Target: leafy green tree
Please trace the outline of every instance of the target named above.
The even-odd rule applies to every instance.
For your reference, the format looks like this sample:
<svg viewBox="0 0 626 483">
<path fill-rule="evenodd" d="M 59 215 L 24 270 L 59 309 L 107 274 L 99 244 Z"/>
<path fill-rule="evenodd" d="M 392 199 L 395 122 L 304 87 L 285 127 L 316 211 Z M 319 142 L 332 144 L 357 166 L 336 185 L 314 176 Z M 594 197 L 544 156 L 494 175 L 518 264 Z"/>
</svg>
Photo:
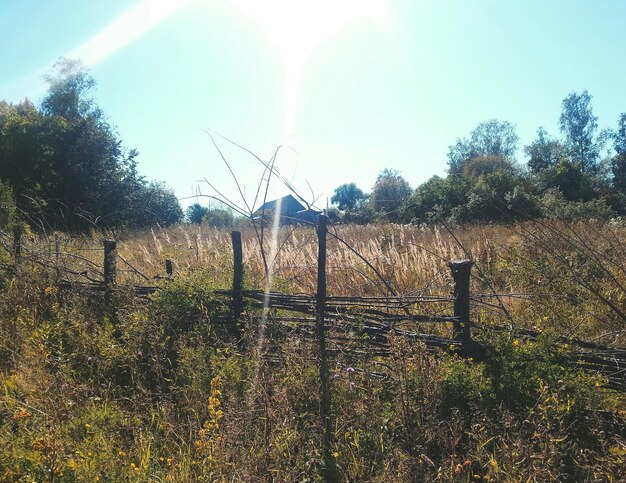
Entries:
<svg viewBox="0 0 626 483">
<path fill-rule="evenodd" d="M 183 218 L 183 211 L 174 192 L 163 183 L 153 181 L 143 187 L 137 194 L 137 199 L 130 217 L 133 225 L 140 226 L 147 226 L 156 224 L 163 225 L 170 225 L 180 222 Z"/>
<path fill-rule="evenodd" d="M 15 105 L 0 102 L 0 178 L 11 185 L 17 205 L 32 224 L 68 230 L 126 225 L 157 219 L 173 219 L 181 207 L 167 206 L 177 200 L 164 186 L 148 184 L 137 172 L 137 151 L 124 149 L 119 138 L 91 96 L 95 81 L 77 62 L 61 59 L 47 78 L 49 89 L 39 110 L 28 100 Z M 148 211 L 161 214 L 157 216 L 145 216 Z"/>
<path fill-rule="evenodd" d="M 619 118 L 617 131 L 614 134 L 614 148 L 616 153 L 611 162 L 611 169 L 613 177 L 612 182 L 614 189 L 626 196 L 626 113 L 622 113 Z"/>
<path fill-rule="evenodd" d="M 528 218 L 539 216 L 540 212 L 537 200 L 533 195 L 530 187 L 521 176 L 506 170 L 496 170 L 479 178 L 468 192 L 466 202 L 457 206 L 453 213 L 453 217 L 465 222 L 497 222 Z"/>
<path fill-rule="evenodd" d="M 575 163 L 568 159 L 561 159 L 557 164 L 540 172 L 536 177 L 535 181 L 538 188 L 541 192 L 551 188 L 557 188 L 563 195 L 566 200 L 571 201 L 588 201 L 597 196 L 594 190 L 593 177 L 589 174 L 582 171 L 579 164 Z"/>
<path fill-rule="evenodd" d="M 418 187 L 407 203 L 405 212 L 406 218 L 412 220 L 412 222 L 428 222 L 435 216 L 440 216 L 444 218 L 449 218 L 452 214 L 453 210 L 464 203 L 471 184 L 467 177 L 451 175 L 445 178 L 434 176 Z"/>
<path fill-rule="evenodd" d="M 336 205 L 341 211 L 352 211 L 358 208 L 361 204 L 367 200 L 367 195 L 353 183 L 343 184 L 336 188 L 334 194 L 331 199 L 331 202 Z"/>
<path fill-rule="evenodd" d="M 509 162 L 513 162 L 517 148 L 517 144 L 519 139 L 515 131 L 514 125 L 507 121 L 500 121 L 492 119 L 481 123 L 471 132 L 469 138 L 458 139 L 454 145 L 449 146 L 448 159 L 449 173 L 454 175 L 462 173 L 465 164 L 472 159 L 485 156 L 490 157 L 497 157 Z"/>
<path fill-rule="evenodd" d="M 402 217 L 401 208 L 411 195 L 412 191 L 407 181 L 400 175 L 398 171 L 390 169 L 385 169 L 380 172 L 372 190 L 370 197 L 370 202 L 373 209 L 382 219 L 393 222 L 399 222 Z"/>
<path fill-rule="evenodd" d="M 590 104 L 592 96 L 585 90 L 581 93 L 571 92 L 562 102 L 562 111 L 559 122 L 561 131 L 565 137 L 565 145 L 572 161 L 579 164 L 582 172 L 593 172 L 597 167 L 599 156 L 606 139 L 606 133 L 596 136 L 598 124 Z"/>
<path fill-rule="evenodd" d="M 498 155 L 481 155 L 468 160 L 463 167 L 463 174 L 472 178 L 477 178 L 494 172 L 500 170 L 513 172 L 515 171 L 515 167 L 512 162 Z"/>
<path fill-rule="evenodd" d="M 185 214 L 186 222 L 194 224 L 201 224 L 204 216 L 209 212 L 209 208 L 203 206 L 198 203 L 194 203 L 187 208 Z"/>
<path fill-rule="evenodd" d="M 545 169 L 553 167 L 562 159 L 567 158 L 567 150 L 565 146 L 557 140 L 551 138 L 543 127 L 540 127 L 537 132 L 537 138 L 529 145 L 524 148 L 525 153 L 529 158 L 528 165 L 532 173 L 538 173 Z"/>
</svg>

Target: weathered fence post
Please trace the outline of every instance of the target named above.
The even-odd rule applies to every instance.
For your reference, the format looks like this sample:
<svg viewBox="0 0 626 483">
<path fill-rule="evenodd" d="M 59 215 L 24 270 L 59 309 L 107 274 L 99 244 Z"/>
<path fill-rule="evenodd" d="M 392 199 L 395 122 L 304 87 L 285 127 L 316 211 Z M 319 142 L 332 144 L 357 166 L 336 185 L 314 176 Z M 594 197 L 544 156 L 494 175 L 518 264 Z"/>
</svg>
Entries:
<svg viewBox="0 0 626 483">
<path fill-rule="evenodd" d="M 107 290 L 113 289 L 116 283 L 117 269 L 117 260 L 116 241 L 112 240 L 103 240 L 104 250 L 104 282 Z"/>
<path fill-rule="evenodd" d="M 166 258 L 165 263 L 166 273 L 168 277 L 172 277 L 173 275 L 173 263 L 171 258 Z"/>
<path fill-rule="evenodd" d="M 473 263 L 471 260 L 454 260 L 449 262 L 449 266 L 451 270 L 454 281 L 454 315 L 456 319 L 453 328 L 453 333 L 454 339 L 463 342 L 471 340 L 470 325 L 470 276 Z"/>
<path fill-rule="evenodd" d="M 332 443 L 331 406 L 331 398 L 328 365 L 326 349 L 325 326 L 326 292 L 326 267 L 328 220 L 326 215 L 318 215 L 317 233 L 318 241 L 318 261 L 316 307 L 316 329 L 320 361 L 319 366 L 320 387 L 321 391 L 320 398 L 320 414 L 324 434 L 323 439 L 324 475 L 326 481 L 336 481 L 336 474 L 334 460 L 331 453 Z"/>
<path fill-rule="evenodd" d="M 243 254 L 241 237 L 241 233 L 238 231 L 231 231 L 231 237 L 233 249 L 233 283 L 232 288 L 233 292 L 232 303 L 232 308 L 234 332 L 235 336 L 239 338 L 240 334 L 238 327 L 239 322 L 243 309 L 243 298 L 242 294 L 243 286 Z"/>
<path fill-rule="evenodd" d="M 21 224 L 16 224 L 13 229 L 13 245 L 14 265 L 17 271 L 21 262 L 22 241 L 23 227 Z"/>
</svg>

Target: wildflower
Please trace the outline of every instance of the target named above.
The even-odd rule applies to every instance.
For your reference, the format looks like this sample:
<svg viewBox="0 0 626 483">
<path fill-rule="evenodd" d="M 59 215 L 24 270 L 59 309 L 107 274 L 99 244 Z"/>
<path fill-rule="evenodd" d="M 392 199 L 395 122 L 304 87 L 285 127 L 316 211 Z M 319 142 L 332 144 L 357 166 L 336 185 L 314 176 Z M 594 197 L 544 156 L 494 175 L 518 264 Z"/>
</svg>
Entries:
<svg viewBox="0 0 626 483">
<path fill-rule="evenodd" d="M 120 457 L 126 457 L 127 455 L 128 454 L 124 451 L 119 451 L 118 454 Z"/>
<path fill-rule="evenodd" d="M 332 455 L 334 458 L 338 458 L 340 454 L 340 453 L 336 451 L 332 453 Z"/>
<path fill-rule="evenodd" d="M 519 346 L 520 342 L 519 339 L 515 339 L 512 341 L 512 345 L 515 347 Z"/>
<path fill-rule="evenodd" d="M 355 371 L 356 370 L 352 367 L 347 367 L 346 370 L 347 373 L 354 373 Z"/>
<path fill-rule="evenodd" d="M 84 426 L 85 429 L 88 430 L 92 427 L 91 426 L 89 423 L 86 423 Z"/>
</svg>

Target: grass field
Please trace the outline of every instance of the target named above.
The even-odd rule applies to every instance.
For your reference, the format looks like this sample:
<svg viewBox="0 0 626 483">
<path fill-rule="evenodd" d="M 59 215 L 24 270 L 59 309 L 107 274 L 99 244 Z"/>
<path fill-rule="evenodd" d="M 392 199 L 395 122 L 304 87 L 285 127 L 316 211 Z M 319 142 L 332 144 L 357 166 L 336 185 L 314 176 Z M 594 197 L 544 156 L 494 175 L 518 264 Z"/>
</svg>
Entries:
<svg viewBox="0 0 626 483">
<path fill-rule="evenodd" d="M 212 290 L 231 287 L 232 259 L 229 231 L 188 225 L 137 233 L 106 235 L 118 239 L 120 273 L 117 316 L 112 318 L 101 297 L 57 288 L 53 238 L 24 236 L 24 262 L 16 274 L 8 251 L 0 252 L 0 481 L 317 481 L 324 475 L 315 346 L 311 340 L 292 337 L 279 326 L 269 326 L 260 345 L 257 311 L 244 313 L 245 344 L 237 344 L 216 322 L 225 309 Z M 546 333 L 535 342 L 519 338 L 512 333 L 476 333 L 494 349 L 481 363 L 445 353 L 427 353 L 423 345 L 398 338 L 391 339 L 392 358 L 338 353 L 331 361 L 333 431 L 332 456 L 338 479 L 349 481 L 622 481 L 626 476 L 625 395 L 605 389 L 599 375 L 578 372 L 565 363 L 571 348 L 555 340 L 558 334 L 616 346 L 626 346 L 626 271 L 623 264 L 626 230 L 621 222 L 566 224 L 554 221 L 512 226 L 418 227 L 388 225 L 331 227 L 328 252 L 328 295 L 387 295 L 381 276 L 398 293 L 451 294 L 448 260 L 471 257 L 475 262 L 472 281 L 473 295 L 502 294 L 473 304 L 472 319 L 483 323 L 542 329 Z M 317 244 L 315 230 L 282 228 L 275 241 L 264 235 L 264 253 L 273 275 L 272 289 L 292 293 L 315 293 Z M 101 233 L 89 237 L 61 237 L 59 265 L 98 279 L 102 264 Z M 246 288 L 264 288 L 267 274 L 255 231 L 242 226 Z M 149 301 L 137 299 L 123 288 L 124 284 L 164 285 Z M 174 260 L 174 280 L 161 282 L 166 257 Z M 50 261 L 50 268 L 28 261 L 29 253 Z"/>
</svg>

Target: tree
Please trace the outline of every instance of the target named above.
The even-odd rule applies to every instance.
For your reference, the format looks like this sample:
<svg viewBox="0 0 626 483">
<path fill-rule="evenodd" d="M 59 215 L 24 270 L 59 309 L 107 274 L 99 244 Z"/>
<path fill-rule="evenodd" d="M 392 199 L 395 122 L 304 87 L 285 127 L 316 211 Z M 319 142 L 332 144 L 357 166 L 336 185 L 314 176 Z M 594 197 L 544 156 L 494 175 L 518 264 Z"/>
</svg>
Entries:
<svg viewBox="0 0 626 483">
<path fill-rule="evenodd" d="M 478 178 L 500 170 L 503 171 L 515 172 L 515 167 L 512 162 L 500 156 L 492 155 L 481 155 L 468 160 L 464 165 L 463 170 L 463 174 L 472 178 Z"/>
<path fill-rule="evenodd" d="M 467 194 L 465 202 L 457 206 L 452 213 L 454 218 L 466 222 L 481 222 L 510 221 L 516 219 L 532 218 L 538 216 L 540 212 L 537 200 L 533 195 L 530 188 L 522 177 L 512 172 L 503 170 L 497 170 L 479 178 Z"/>
<path fill-rule="evenodd" d="M 449 146 L 448 158 L 449 170 L 449 174 L 460 174 L 463 170 L 464 165 L 470 160 L 481 156 L 498 157 L 505 161 L 513 162 L 517 148 L 517 144 L 519 139 L 515 131 L 515 126 L 507 121 L 500 121 L 492 119 L 481 123 L 471 132 L 469 138 L 458 139 L 454 145 Z"/>
<path fill-rule="evenodd" d="M 207 207 L 203 206 L 198 203 L 194 203 L 187 208 L 185 215 L 186 221 L 193 224 L 201 224 L 204 216 L 208 213 L 209 209 Z"/>
<path fill-rule="evenodd" d="M 96 227 L 103 228 L 162 220 L 180 219 L 178 202 L 172 192 L 161 184 L 149 184 L 137 173 L 136 150 L 127 150 L 91 96 L 95 81 L 78 62 L 63 59 L 56 64 L 52 73 L 46 77 L 50 87 L 39 110 L 28 99 L 16 105 L 0 102 L 0 178 L 11 186 L 17 206 L 30 222 L 42 228 L 46 226 L 70 231 Z M 157 213 L 157 216 L 146 216 L 147 212 Z"/>
<path fill-rule="evenodd" d="M 230 227 L 234 225 L 235 221 L 233 214 L 229 209 L 214 208 L 207 211 L 202 220 L 203 223 L 209 226 L 215 227 L 222 228 Z"/>
<path fill-rule="evenodd" d="M 334 194 L 331 199 L 331 202 L 336 205 L 341 211 L 352 211 L 358 208 L 363 202 L 367 200 L 367 195 L 353 183 L 343 184 L 336 188 Z"/>
<path fill-rule="evenodd" d="M 565 145 L 572 161 L 580 165 L 580 169 L 584 172 L 593 172 L 597 167 L 597 162 L 604 143 L 605 133 L 596 138 L 596 132 L 598 127 L 597 118 L 593 113 L 590 103 L 592 97 L 585 89 L 580 95 L 575 92 L 570 93 L 562 102 L 562 112 L 560 118 L 560 128 L 565 137 Z"/>
<path fill-rule="evenodd" d="M 532 173 L 538 173 L 545 169 L 555 166 L 562 159 L 567 158 L 567 148 L 560 142 L 551 138 L 543 127 L 540 127 L 537 132 L 537 139 L 523 149 L 528 157 L 529 155 L 528 165 Z"/>
<path fill-rule="evenodd" d="M 418 187 L 407 203 L 406 212 L 407 217 L 414 222 L 428 222 L 435 215 L 445 218 L 449 218 L 455 208 L 465 203 L 467 194 L 470 188 L 470 181 L 467 177 L 451 175 L 445 178 L 434 176 Z"/>
<path fill-rule="evenodd" d="M 180 222 L 183 218 L 183 212 L 177 198 L 172 190 L 163 183 L 153 181 L 143 187 L 137 194 L 136 204 L 135 205 L 129 221 L 136 226 L 147 226 L 156 224 L 163 225 L 169 225 Z"/>
<path fill-rule="evenodd" d="M 384 169 L 378 176 L 370 196 L 370 202 L 373 208 L 382 218 L 392 222 L 399 222 L 402 214 L 400 210 L 403 205 L 412 193 L 412 191 L 407 181 L 396 170 Z"/>
<path fill-rule="evenodd" d="M 611 169 L 613 177 L 612 182 L 614 189 L 626 196 L 626 113 L 622 113 L 618 121 L 618 128 L 614 135 L 614 148 L 616 153 L 611 162 Z"/>
</svg>

